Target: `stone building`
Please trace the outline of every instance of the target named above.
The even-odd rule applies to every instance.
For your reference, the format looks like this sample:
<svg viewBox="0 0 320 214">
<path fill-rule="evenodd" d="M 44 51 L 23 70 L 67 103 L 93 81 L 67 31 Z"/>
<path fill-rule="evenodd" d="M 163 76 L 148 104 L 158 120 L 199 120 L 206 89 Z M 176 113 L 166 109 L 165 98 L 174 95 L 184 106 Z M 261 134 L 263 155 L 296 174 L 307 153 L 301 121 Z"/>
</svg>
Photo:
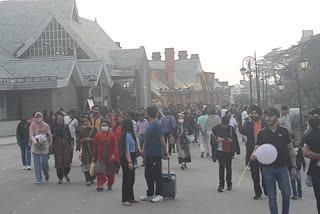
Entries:
<svg viewBox="0 0 320 214">
<path fill-rule="evenodd" d="M 59 107 L 64 107 L 66 111 L 75 108 L 83 110 L 89 97 L 94 99 L 95 103 L 108 108 L 128 105 L 128 107 L 147 106 L 151 103 L 150 69 L 144 47 L 136 49 L 121 49 L 120 43 L 115 43 L 96 22 L 80 17 L 75 0 L 34 0 L 12 1 L 0 2 L 0 120 L 7 119 L 18 119 L 22 114 L 30 116 L 34 111 L 55 110 Z"/>
</svg>

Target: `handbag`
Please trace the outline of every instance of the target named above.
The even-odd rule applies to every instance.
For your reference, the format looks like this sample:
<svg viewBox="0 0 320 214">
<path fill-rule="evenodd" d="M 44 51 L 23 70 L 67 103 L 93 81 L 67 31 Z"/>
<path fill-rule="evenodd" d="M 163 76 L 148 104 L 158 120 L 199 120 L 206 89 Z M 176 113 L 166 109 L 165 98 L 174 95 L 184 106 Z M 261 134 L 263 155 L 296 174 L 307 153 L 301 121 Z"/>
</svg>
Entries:
<svg viewBox="0 0 320 214">
<path fill-rule="evenodd" d="M 91 162 L 90 169 L 90 176 L 95 176 L 96 172 L 95 174 L 95 166 L 96 166 L 95 162 Z"/>
<path fill-rule="evenodd" d="M 187 141 L 187 143 L 192 143 L 196 140 L 195 139 L 194 135 L 186 135 L 185 133 L 185 137 Z"/>
</svg>

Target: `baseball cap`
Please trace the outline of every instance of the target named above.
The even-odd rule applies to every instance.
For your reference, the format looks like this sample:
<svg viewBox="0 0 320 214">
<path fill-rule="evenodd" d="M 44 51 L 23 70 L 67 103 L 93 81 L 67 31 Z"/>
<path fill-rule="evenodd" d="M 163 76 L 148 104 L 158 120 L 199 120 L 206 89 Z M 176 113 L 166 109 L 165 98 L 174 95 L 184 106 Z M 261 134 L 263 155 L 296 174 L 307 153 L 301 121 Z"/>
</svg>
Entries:
<svg viewBox="0 0 320 214">
<path fill-rule="evenodd" d="M 280 112 L 277 108 L 273 107 L 271 107 L 263 113 L 266 115 L 275 116 L 279 118 L 280 116 Z"/>
</svg>

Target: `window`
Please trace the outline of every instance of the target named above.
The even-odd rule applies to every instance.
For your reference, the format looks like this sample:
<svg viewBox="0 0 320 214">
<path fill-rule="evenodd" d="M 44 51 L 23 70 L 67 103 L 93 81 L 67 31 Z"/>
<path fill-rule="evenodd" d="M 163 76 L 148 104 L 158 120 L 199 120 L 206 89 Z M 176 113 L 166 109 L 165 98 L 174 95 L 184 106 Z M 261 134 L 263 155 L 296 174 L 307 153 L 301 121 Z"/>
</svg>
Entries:
<svg viewBox="0 0 320 214">
<path fill-rule="evenodd" d="M 23 54 L 23 58 L 39 57 L 46 56 L 74 56 L 75 52 L 77 54 L 77 58 L 82 59 L 86 59 L 90 58 L 87 55 L 78 45 L 72 38 L 54 18 L 49 24 L 45 30 L 39 37 L 35 43 Z"/>
<path fill-rule="evenodd" d="M 135 97 L 136 95 L 136 91 L 135 84 L 133 80 L 128 79 L 126 80 L 122 80 L 118 82 L 119 86 L 121 87 L 121 91 L 130 96 L 131 97 Z"/>
</svg>

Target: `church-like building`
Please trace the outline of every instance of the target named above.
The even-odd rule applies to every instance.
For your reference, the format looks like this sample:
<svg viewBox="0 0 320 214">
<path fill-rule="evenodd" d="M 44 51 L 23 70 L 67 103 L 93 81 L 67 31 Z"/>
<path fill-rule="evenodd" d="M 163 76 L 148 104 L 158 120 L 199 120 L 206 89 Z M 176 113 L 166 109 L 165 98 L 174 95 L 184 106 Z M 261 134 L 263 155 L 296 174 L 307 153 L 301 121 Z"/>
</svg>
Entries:
<svg viewBox="0 0 320 214">
<path fill-rule="evenodd" d="M 34 111 L 53 110 L 63 106 L 67 112 L 73 107 L 83 111 L 88 99 L 93 99 L 96 104 L 110 108 L 122 106 L 131 107 L 145 107 L 151 104 L 151 71 L 143 45 L 136 49 L 121 49 L 120 44 L 113 41 L 96 22 L 80 17 L 75 0 L 30 0 L 18 1 L 8 0 L 0 3 L 0 120 L 9 119 L 17 119 L 22 115 L 30 116 Z"/>
</svg>

